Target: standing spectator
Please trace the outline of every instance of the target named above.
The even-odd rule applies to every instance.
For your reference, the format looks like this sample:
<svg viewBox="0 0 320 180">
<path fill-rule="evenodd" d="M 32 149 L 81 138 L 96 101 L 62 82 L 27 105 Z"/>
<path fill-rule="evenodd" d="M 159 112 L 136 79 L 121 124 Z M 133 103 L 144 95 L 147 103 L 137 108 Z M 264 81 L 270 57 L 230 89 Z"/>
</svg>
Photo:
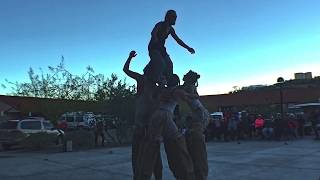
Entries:
<svg viewBox="0 0 320 180">
<path fill-rule="evenodd" d="M 236 113 L 232 113 L 232 115 L 230 119 L 229 118 L 228 126 L 228 130 L 231 140 L 233 141 L 237 139 L 238 140 L 237 134 L 238 130 L 238 126 L 239 118 L 237 111 Z"/>
<path fill-rule="evenodd" d="M 303 115 L 301 114 L 297 114 L 298 131 L 298 135 L 302 138 L 304 137 L 304 130 L 305 120 Z"/>
<path fill-rule="evenodd" d="M 101 145 L 104 146 L 105 137 L 104 132 L 104 125 L 103 121 L 100 120 L 96 123 L 94 131 L 95 137 L 95 145 L 97 148 L 98 144 L 98 139 L 100 135 L 101 137 Z"/>
<path fill-rule="evenodd" d="M 222 128 L 223 129 L 222 125 L 223 123 L 223 119 L 217 118 L 219 119 L 216 119 L 213 121 L 214 125 L 214 132 L 213 130 L 214 138 L 215 138 L 219 141 L 221 140 L 222 130 L 223 132 Z"/>
<path fill-rule="evenodd" d="M 317 110 L 313 111 L 311 117 L 312 126 L 315 134 L 315 140 L 320 140 L 319 132 L 320 130 L 320 112 L 317 108 Z"/>
<path fill-rule="evenodd" d="M 207 127 L 204 132 L 205 136 L 205 140 L 207 141 L 214 140 L 214 133 L 215 127 L 214 120 L 212 119 L 210 119 Z"/>
<path fill-rule="evenodd" d="M 224 112 L 223 115 L 224 116 L 223 123 L 223 128 L 222 126 L 223 131 L 224 141 L 227 141 L 225 142 L 229 141 L 229 134 L 228 127 L 229 121 L 231 117 L 230 112 Z"/>
<path fill-rule="evenodd" d="M 274 122 L 272 117 L 271 119 L 267 120 L 265 120 L 264 127 L 262 131 L 263 135 L 264 138 L 269 140 L 273 137 L 274 127 L 273 129 Z"/>
<path fill-rule="evenodd" d="M 250 133 L 249 134 L 249 138 L 251 138 L 251 140 L 255 132 L 255 119 L 256 119 L 254 114 L 250 114 L 249 119 L 249 129 Z"/>
<path fill-rule="evenodd" d="M 262 115 L 259 114 L 257 117 L 257 119 L 255 121 L 255 127 L 256 133 L 256 137 L 260 137 L 258 136 L 262 137 L 262 130 L 264 126 L 264 122 L 265 122 L 263 118 L 262 119 Z"/>
<path fill-rule="evenodd" d="M 281 140 L 281 138 L 283 134 L 283 124 L 282 120 L 283 121 L 280 113 L 277 113 L 275 118 L 274 121 L 274 138 L 277 140 Z"/>
<path fill-rule="evenodd" d="M 241 120 L 239 125 L 240 127 L 239 126 L 240 130 L 240 133 L 242 137 L 250 137 L 251 129 L 251 127 L 249 126 L 251 126 L 249 117 L 247 112 L 246 111 L 242 111 L 241 114 Z"/>
<path fill-rule="evenodd" d="M 66 121 L 67 120 L 62 120 L 62 121 L 58 123 L 57 128 L 58 129 L 62 129 L 60 130 L 66 131 L 68 127 L 68 125 Z"/>
<path fill-rule="evenodd" d="M 295 115 L 291 113 L 290 115 L 289 113 L 288 124 L 288 133 L 290 139 L 292 137 L 296 139 L 297 137 L 297 124 L 296 120 Z"/>
<path fill-rule="evenodd" d="M 282 139 L 286 140 L 285 141 L 285 144 L 289 144 L 287 142 L 289 139 L 290 134 L 289 130 L 290 132 L 288 125 L 288 123 L 289 117 L 287 113 L 284 117 L 285 118 L 281 121 L 282 123 L 281 122 L 282 134 Z"/>
</svg>

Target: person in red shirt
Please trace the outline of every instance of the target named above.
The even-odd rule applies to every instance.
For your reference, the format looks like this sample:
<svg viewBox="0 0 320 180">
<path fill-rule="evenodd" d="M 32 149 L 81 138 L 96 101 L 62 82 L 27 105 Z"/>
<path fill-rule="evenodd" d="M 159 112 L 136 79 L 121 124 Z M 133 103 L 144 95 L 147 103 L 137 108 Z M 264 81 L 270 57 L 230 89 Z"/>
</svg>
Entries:
<svg viewBox="0 0 320 180">
<path fill-rule="evenodd" d="M 264 120 L 260 114 L 259 114 L 256 120 L 255 121 L 255 126 L 256 134 L 257 138 L 259 135 L 261 138 L 262 132 L 262 130 L 264 126 L 265 121 Z"/>
<path fill-rule="evenodd" d="M 288 128 L 289 134 L 288 132 L 289 137 L 294 136 L 292 137 L 297 138 L 297 133 L 296 133 L 298 125 L 294 114 L 290 114 L 288 120 Z"/>
<path fill-rule="evenodd" d="M 64 120 L 65 121 L 60 121 L 62 122 L 58 123 L 57 128 L 65 131 L 67 129 L 67 125 L 68 126 L 66 121 Z"/>
</svg>

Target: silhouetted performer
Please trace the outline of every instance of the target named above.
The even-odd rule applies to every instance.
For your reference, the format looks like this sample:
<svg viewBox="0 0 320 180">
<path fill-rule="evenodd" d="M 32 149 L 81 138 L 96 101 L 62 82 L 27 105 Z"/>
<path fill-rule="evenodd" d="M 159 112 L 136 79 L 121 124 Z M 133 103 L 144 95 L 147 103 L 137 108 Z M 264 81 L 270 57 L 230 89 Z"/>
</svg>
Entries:
<svg viewBox="0 0 320 180">
<path fill-rule="evenodd" d="M 159 94 L 157 94 L 160 102 L 158 107 L 156 111 L 152 114 L 148 128 L 147 133 L 147 138 L 144 143 L 142 154 L 139 158 L 140 158 L 138 167 L 141 176 L 138 180 L 150 180 L 155 162 L 157 158 L 158 151 L 162 138 L 163 138 L 164 143 L 170 169 L 174 175 L 177 180 L 194 180 L 194 172 L 192 159 L 187 149 L 185 138 L 181 133 L 173 120 L 174 116 L 174 110 L 179 100 L 186 100 L 187 97 L 194 97 L 187 93 L 181 88 L 179 88 L 180 81 L 178 76 L 174 74 L 168 81 L 167 88 L 162 88 Z"/>
<path fill-rule="evenodd" d="M 184 83 L 182 87 L 188 93 L 195 95 L 198 98 L 190 98 L 186 101 L 192 112 L 192 116 L 188 119 L 188 125 L 186 133 L 186 137 L 188 149 L 193 161 L 195 177 L 196 180 L 206 180 L 208 176 L 208 165 L 206 145 L 205 141 L 204 132 L 208 125 L 210 117 L 208 110 L 204 107 L 202 103 L 200 102 L 198 92 L 197 93 L 198 80 L 201 76 L 195 72 L 190 70 L 187 74 L 184 75 L 183 79 Z"/>
<path fill-rule="evenodd" d="M 194 54 L 195 50 L 187 45 L 179 38 L 175 32 L 174 28 L 171 26 L 175 25 L 176 20 L 177 16 L 175 10 L 168 10 L 165 16 L 165 20 L 160 22 L 156 24 L 151 33 L 151 39 L 148 46 L 149 55 L 151 59 L 149 63 L 144 70 L 144 71 L 147 76 L 151 76 L 151 81 L 161 84 L 165 84 L 167 79 L 173 74 L 173 65 L 171 60 L 166 50 L 165 46 L 165 42 L 169 35 L 170 35 L 175 39 L 178 44 L 187 49 L 190 53 Z"/>
<path fill-rule="evenodd" d="M 136 51 L 131 51 L 127 60 L 122 70 L 130 77 L 136 80 L 137 84 L 136 104 L 134 122 L 134 128 L 132 140 L 132 158 L 133 180 L 139 180 L 137 173 L 138 155 L 143 144 L 145 138 L 146 126 L 150 117 L 152 112 L 155 111 L 155 107 L 157 104 L 152 97 L 153 92 L 154 90 L 151 84 L 145 77 L 144 75 L 140 74 L 129 69 L 131 60 L 136 56 Z M 158 146 L 157 156 L 156 163 L 153 170 L 154 175 L 156 180 L 162 180 L 162 164 L 160 152 L 160 145 Z"/>
</svg>

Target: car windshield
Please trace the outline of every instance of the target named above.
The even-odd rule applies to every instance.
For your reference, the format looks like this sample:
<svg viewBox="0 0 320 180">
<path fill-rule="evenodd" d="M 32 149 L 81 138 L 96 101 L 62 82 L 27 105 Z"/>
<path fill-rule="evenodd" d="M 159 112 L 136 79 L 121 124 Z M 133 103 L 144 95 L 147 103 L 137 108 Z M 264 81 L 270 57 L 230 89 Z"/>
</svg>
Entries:
<svg viewBox="0 0 320 180">
<path fill-rule="evenodd" d="M 21 122 L 21 129 L 26 129 L 39 130 L 41 129 L 41 125 L 40 121 L 23 121 L 25 122 Z"/>
<path fill-rule="evenodd" d="M 17 127 L 17 123 L 19 122 L 11 121 L 7 121 L 9 122 L 4 122 L 0 124 L 0 129 L 16 129 Z"/>
</svg>

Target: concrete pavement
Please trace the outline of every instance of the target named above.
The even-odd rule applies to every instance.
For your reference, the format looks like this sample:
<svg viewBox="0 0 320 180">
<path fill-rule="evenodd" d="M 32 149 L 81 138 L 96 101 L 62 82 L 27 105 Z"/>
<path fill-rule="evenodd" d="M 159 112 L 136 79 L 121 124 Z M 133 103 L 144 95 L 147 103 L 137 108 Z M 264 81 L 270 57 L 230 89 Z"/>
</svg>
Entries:
<svg viewBox="0 0 320 180">
<path fill-rule="evenodd" d="M 209 165 L 209 175 L 208 180 L 293 180 L 319 180 L 320 174 L 320 141 L 316 141 L 309 139 L 291 141 L 287 146 L 283 142 L 267 141 L 246 141 L 239 144 L 235 142 L 222 143 L 210 142 L 207 145 Z M 75 152 L 61 153 L 0 152 L 0 180 L 44 180 L 92 180 L 90 179 L 99 180 L 128 180 L 132 179 L 130 151 L 132 147 L 108 148 Z M 164 180 L 172 180 L 174 179 L 167 165 L 164 151 L 163 154 L 164 174 Z"/>
</svg>

